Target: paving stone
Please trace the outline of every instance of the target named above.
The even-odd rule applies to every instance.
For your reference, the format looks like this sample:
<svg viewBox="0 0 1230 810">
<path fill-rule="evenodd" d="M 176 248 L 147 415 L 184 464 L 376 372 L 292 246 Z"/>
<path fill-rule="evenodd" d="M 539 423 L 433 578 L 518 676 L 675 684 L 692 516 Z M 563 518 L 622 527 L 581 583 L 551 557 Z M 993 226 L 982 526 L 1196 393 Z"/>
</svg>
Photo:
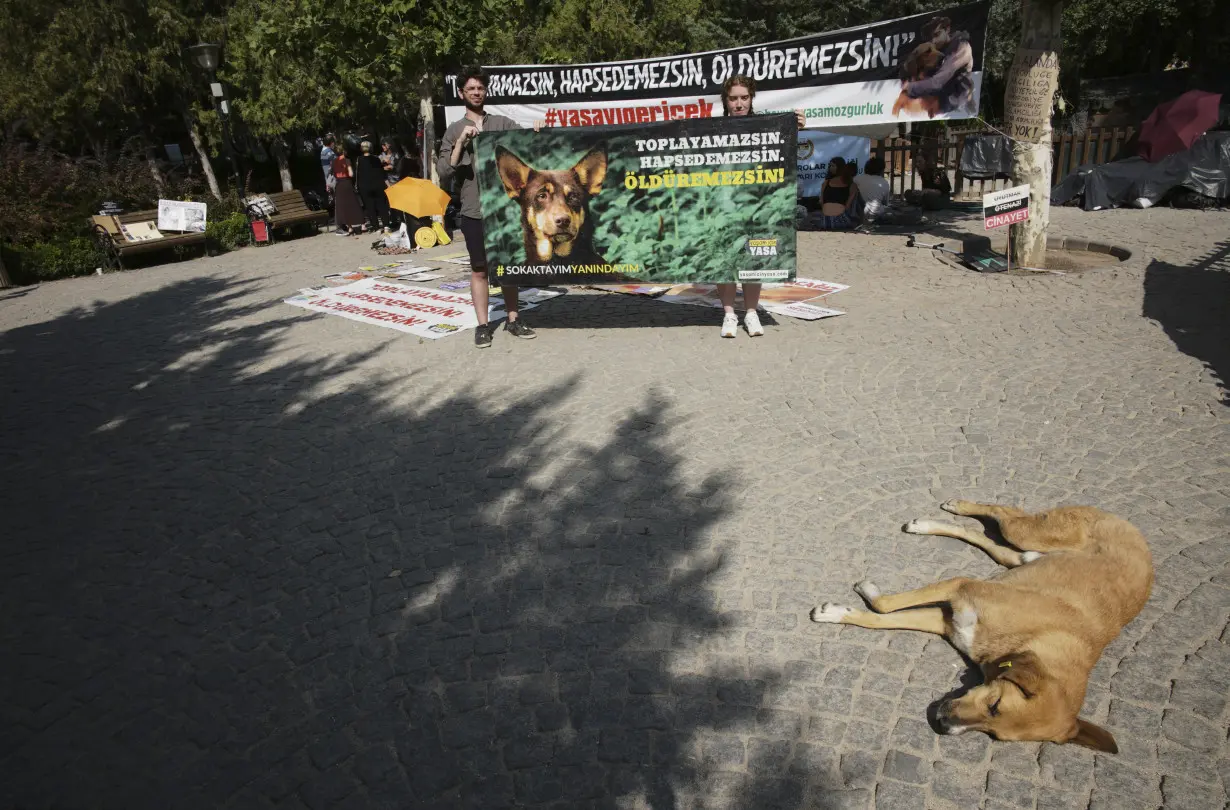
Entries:
<svg viewBox="0 0 1230 810">
<path fill-rule="evenodd" d="M 877 784 L 875 792 L 875 805 L 878 810 L 925 810 L 926 804 L 926 793 L 921 787 L 890 781 L 884 781 Z"/>
<path fill-rule="evenodd" d="M 934 747 L 935 733 L 925 721 L 908 718 L 899 718 L 896 723 L 890 738 L 892 743 L 914 751 L 924 753 L 929 755 Z"/>
<path fill-rule="evenodd" d="M 1039 790 L 1037 810 L 1085 810 L 1089 805 L 1089 796 L 1086 792 L 1076 793 L 1058 790 L 1051 788 L 1044 787 Z"/>
<path fill-rule="evenodd" d="M 926 768 L 922 760 L 918 757 L 901 751 L 894 750 L 889 752 L 884 762 L 883 771 L 884 775 L 900 781 L 916 784 L 924 784 L 927 780 Z"/>
<path fill-rule="evenodd" d="M 1163 715 L 1162 731 L 1167 738 L 1193 749 L 1208 751 L 1216 750 L 1226 739 L 1226 731 L 1194 714 L 1183 710 L 1169 709 Z"/>
<path fill-rule="evenodd" d="M 988 776 L 987 785 L 987 795 L 1004 804 L 1021 808 L 1032 808 L 1035 800 L 1032 782 L 1011 777 L 993 770 Z"/>
<path fill-rule="evenodd" d="M 1218 810 L 1227 804 L 1227 794 L 1221 787 L 1192 782 L 1168 776 L 1163 778 L 1161 786 L 1165 807 L 1169 810 Z"/>
<path fill-rule="evenodd" d="M 1224 693 L 1208 687 L 1202 682 L 1176 681 L 1173 686 L 1170 698 L 1171 705 L 1189 710 L 1211 721 L 1217 721 L 1224 712 L 1226 704 L 1226 697 Z"/>
<path fill-rule="evenodd" d="M 843 782 L 846 786 L 854 788 L 861 788 L 875 783 L 883 760 L 874 754 L 862 750 L 842 754 L 840 758 L 840 770 Z"/>
</svg>

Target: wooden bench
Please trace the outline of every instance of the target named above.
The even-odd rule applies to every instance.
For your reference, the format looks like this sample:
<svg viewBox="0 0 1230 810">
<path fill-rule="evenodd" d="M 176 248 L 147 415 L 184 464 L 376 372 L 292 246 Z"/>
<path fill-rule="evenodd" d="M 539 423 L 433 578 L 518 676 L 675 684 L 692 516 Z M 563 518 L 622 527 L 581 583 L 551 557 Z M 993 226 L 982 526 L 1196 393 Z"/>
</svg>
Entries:
<svg viewBox="0 0 1230 810">
<path fill-rule="evenodd" d="M 177 233 L 164 233 L 160 238 L 147 240 L 129 241 L 118 226 L 147 222 L 157 223 L 158 211 L 154 209 L 111 216 L 93 215 L 91 221 L 96 240 L 106 256 L 106 269 L 123 269 L 123 260 L 126 256 L 168 249 L 180 246 L 205 245 L 207 235 L 203 232 Z"/>
<path fill-rule="evenodd" d="M 299 225 L 310 224 L 317 228 L 328 223 L 330 214 L 326 209 L 314 210 L 309 207 L 304 194 L 300 189 L 282 192 L 264 194 L 277 209 L 276 213 L 266 216 L 256 207 L 248 205 L 247 213 L 250 221 L 263 220 L 268 224 L 271 242 L 274 229 L 295 227 Z"/>
</svg>

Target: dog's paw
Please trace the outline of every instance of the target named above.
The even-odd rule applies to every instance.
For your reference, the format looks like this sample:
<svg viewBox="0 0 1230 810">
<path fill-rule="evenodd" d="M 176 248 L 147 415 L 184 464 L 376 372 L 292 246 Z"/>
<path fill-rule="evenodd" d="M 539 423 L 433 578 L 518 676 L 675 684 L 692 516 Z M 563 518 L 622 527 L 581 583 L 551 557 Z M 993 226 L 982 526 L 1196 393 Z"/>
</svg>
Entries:
<svg viewBox="0 0 1230 810">
<path fill-rule="evenodd" d="M 840 623 L 844 617 L 853 612 L 851 608 L 841 605 L 827 602 L 811 610 L 810 618 L 813 622 L 822 623 Z"/>
<path fill-rule="evenodd" d="M 940 505 L 940 508 L 950 513 L 958 515 L 967 515 L 969 508 L 973 505 L 966 501 L 958 499 L 951 499 Z"/>
<path fill-rule="evenodd" d="M 865 580 L 858 583 L 854 586 L 854 590 L 865 600 L 869 603 L 873 602 L 881 596 L 881 592 L 878 586 L 873 582 L 869 580 Z"/>
<path fill-rule="evenodd" d="M 916 519 L 906 523 L 903 527 L 903 531 L 907 533 L 922 535 L 927 535 L 936 534 L 935 528 L 938 524 L 933 521 L 922 519 Z"/>
<path fill-rule="evenodd" d="M 1035 551 L 1026 551 L 1021 554 L 1021 558 L 1022 564 L 1030 563 L 1042 557 L 1044 553 Z"/>
</svg>

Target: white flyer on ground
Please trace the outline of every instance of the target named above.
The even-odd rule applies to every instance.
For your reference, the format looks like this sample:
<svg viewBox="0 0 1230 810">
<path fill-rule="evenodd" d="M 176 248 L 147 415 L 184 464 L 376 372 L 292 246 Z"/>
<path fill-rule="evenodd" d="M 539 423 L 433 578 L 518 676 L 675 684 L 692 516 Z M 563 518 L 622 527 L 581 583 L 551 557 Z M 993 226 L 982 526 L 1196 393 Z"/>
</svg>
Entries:
<svg viewBox="0 0 1230 810">
<path fill-rule="evenodd" d="M 767 305 L 762 308 L 771 313 L 809 321 L 846 314 L 844 311 L 822 307 L 803 302 L 782 305 Z"/>
<path fill-rule="evenodd" d="M 426 338 L 436 339 L 478 326 L 469 293 L 451 292 L 435 289 L 414 287 L 381 279 L 368 278 L 345 286 L 320 290 L 311 295 L 300 294 L 284 300 L 287 304 L 318 312 L 336 315 L 353 320 L 393 329 Z M 489 320 L 497 321 L 506 317 L 500 298 L 492 298 Z M 518 307 L 522 310 L 534 309 L 537 304 L 528 302 Z"/>
<path fill-rule="evenodd" d="M 849 289 L 849 285 L 804 278 L 797 278 L 789 282 L 770 284 L 765 284 L 765 288 L 780 286 L 800 287 L 816 291 L 817 297 L 843 291 Z"/>
<path fill-rule="evenodd" d="M 518 290 L 518 303 L 522 302 L 530 304 L 536 304 L 563 295 L 565 291 L 559 290 L 530 288 Z"/>
</svg>

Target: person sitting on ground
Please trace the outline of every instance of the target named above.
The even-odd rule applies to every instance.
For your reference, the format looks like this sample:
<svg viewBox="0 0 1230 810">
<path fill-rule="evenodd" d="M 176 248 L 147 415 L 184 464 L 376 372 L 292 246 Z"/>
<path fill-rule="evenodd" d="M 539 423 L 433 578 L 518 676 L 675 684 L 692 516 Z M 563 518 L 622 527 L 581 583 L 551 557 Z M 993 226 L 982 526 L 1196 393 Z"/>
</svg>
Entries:
<svg viewBox="0 0 1230 810">
<path fill-rule="evenodd" d="M 821 230 L 850 230 L 858 223 L 852 210 L 857 200 L 857 189 L 853 182 L 853 172 L 857 170 L 855 164 L 849 164 L 841 157 L 834 157 L 829 163 L 824 183 L 821 190 L 821 208 L 819 217 L 813 217 L 814 226 Z"/>
<path fill-rule="evenodd" d="M 904 196 L 907 203 L 920 206 L 926 210 L 940 210 L 946 207 L 951 197 L 951 185 L 945 168 L 936 160 L 932 161 L 924 155 L 920 155 L 914 159 L 914 166 L 919 175 L 922 186 L 921 191 L 912 189 L 905 192 Z"/>
<path fill-rule="evenodd" d="M 883 177 L 885 166 L 883 159 L 877 156 L 869 159 L 864 165 L 863 173 L 854 178 L 854 183 L 858 192 L 861 208 L 861 218 L 865 221 L 874 221 L 888 206 L 891 189 L 888 180 Z"/>
<path fill-rule="evenodd" d="M 877 225 L 909 225 L 923 223 L 922 210 L 914 206 L 905 207 L 891 202 L 891 186 L 889 181 L 883 177 L 885 166 L 883 158 L 873 157 L 866 162 L 863 173 L 854 179 L 862 206 L 861 219 L 864 226 L 873 227 Z"/>
</svg>

